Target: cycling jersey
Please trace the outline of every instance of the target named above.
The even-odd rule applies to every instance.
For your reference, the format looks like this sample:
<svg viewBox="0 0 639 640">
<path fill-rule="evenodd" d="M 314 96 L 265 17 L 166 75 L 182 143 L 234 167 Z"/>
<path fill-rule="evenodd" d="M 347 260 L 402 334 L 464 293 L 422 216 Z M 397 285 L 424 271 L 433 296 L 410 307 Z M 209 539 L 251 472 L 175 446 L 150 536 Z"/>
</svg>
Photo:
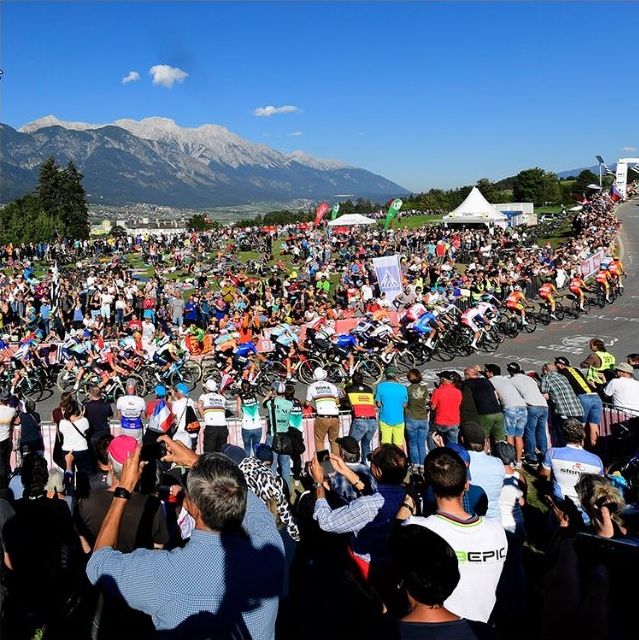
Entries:
<svg viewBox="0 0 639 640">
<path fill-rule="evenodd" d="M 144 399 L 136 395 L 124 395 L 117 400 L 116 407 L 121 415 L 121 428 L 124 430 L 141 430 L 143 426 L 141 414 L 146 410 L 146 404 Z"/>
<path fill-rule="evenodd" d="M 539 290 L 539 296 L 543 298 L 545 297 L 549 297 L 553 296 L 556 292 L 555 286 L 551 283 L 544 283 Z"/>
<path fill-rule="evenodd" d="M 391 336 L 393 334 L 393 330 L 391 326 L 386 324 L 382 324 L 374 329 L 370 333 L 370 337 L 379 339 Z"/>
<path fill-rule="evenodd" d="M 479 302 L 476 307 L 480 312 L 481 315 L 491 317 L 497 314 L 497 310 L 495 306 L 491 303 L 487 302 Z"/>
<path fill-rule="evenodd" d="M 239 344 L 234 353 L 235 356 L 244 358 L 248 357 L 252 354 L 257 354 L 257 348 L 255 344 L 251 342 Z"/>
<path fill-rule="evenodd" d="M 512 291 L 506 299 L 506 304 L 508 307 L 513 306 L 521 306 L 524 301 L 525 303 L 525 298 L 524 294 L 520 291 Z"/>
<path fill-rule="evenodd" d="M 335 340 L 335 344 L 338 348 L 350 351 L 349 350 L 359 345 L 357 339 L 354 335 L 348 334 L 339 334 Z"/>
<path fill-rule="evenodd" d="M 289 328 L 287 331 L 283 332 L 279 335 L 277 337 L 275 342 L 280 345 L 287 347 L 289 347 L 293 344 L 298 342 L 298 338 L 296 334 L 292 332 Z"/>
<path fill-rule="evenodd" d="M 420 318 L 427 311 L 424 305 L 420 303 L 417 303 L 410 306 L 406 312 L 405 317 L 409 322 L 414 322 Z"/>
<path fill-rule="evenodd" d="M 412 328 L 421 334 L 426 334 L 431 333 L 433 329 L 432 324 L 437 320 L 434 314 L 430 312 L 426 312 L 416 321 L 418 322 L 413 323 Z"/>
<path fill-rule="evenodd" d="M 585 283 L 583 279 L 578 277 L 575 277 L 571 279 L 569 286 L 570 290 L 581 290 L 584 286 L 585 288 Z"/>
<path fill-rule="evenodd" d="M 227 422 L 226 417 L 226 401 L 223 395 L 216 393 L 205 393 L 200 396 L 199 401 L 203 406 L 203 413 L 205 426 L 226 426 Z"/>
<path fill-rule="evenodd" d="M 609 279 L 609 275 L 608 271 L 604 270 L 600 270 L 596 275 L 596 282 L 602 284 L 607 285 Z"/>
</svg>

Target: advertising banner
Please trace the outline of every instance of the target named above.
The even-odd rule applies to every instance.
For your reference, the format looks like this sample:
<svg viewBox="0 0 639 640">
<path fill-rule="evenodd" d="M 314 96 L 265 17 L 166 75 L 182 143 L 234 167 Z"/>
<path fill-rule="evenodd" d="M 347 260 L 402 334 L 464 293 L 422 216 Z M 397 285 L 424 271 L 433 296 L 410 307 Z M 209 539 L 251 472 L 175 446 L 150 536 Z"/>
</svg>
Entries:
<svg viewBox="0 0 639 640">
<path fill-rule="evenodd" d="M 399 255 L 393 255 L 374 258 L 373 260 L 378 280 L 380 291 L 386 294 L 387 299 L 392 303 L 395 298 L 402 290 L 402 279 L 401 274 L 400 259 Z"/>
</svg>

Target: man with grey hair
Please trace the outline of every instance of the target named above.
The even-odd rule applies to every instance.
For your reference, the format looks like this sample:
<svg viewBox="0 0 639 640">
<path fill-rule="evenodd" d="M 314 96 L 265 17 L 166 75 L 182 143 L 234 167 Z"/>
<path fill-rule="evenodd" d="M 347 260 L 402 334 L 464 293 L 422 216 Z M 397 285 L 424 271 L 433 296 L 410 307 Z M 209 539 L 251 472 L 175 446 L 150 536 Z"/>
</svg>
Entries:
<svg viewBox="0 0 639 640">
<path fill-rule="evenodd" d="M 120 419 L 121 433 L 134 437 L 138 442 L 142 442 L 143 430 L 143 421 L 146 417 L 146 404 L 144 399 L 137 394 L 137 381 L 133 378 L 129 378 L 126 383 L 126 395 L 120 397 L 117 401 L 116 406 L 118 418 Z"/>
<path fill-rule="evenodd" d="M 94 552 L 87 566 L 87 575 L 94 585 L 106 580 L 116 588 L 129 606 L 149 614 L 158 632 L 170 632 L 172 636 L 222 638 L 243 637 L 270 639 L 275 637 L 275 625 L 284 576 L 284 548 L 272 515 L 262 501 L 249 491 L 242 471 L 231 459 L 219 452 L 199 456 L 182 444 L 161 436 L 169 451 L 164 460 L 189 468 L 184 506 L 195 521 L 195 530 L 184 548 L 171 551 L 137 550 L 129 555 L 117 550 L 120 525 L 127 504 L 140 476 L 140 447 L 125 461 L 119 487 L 94 546 Z"/>
</svg>

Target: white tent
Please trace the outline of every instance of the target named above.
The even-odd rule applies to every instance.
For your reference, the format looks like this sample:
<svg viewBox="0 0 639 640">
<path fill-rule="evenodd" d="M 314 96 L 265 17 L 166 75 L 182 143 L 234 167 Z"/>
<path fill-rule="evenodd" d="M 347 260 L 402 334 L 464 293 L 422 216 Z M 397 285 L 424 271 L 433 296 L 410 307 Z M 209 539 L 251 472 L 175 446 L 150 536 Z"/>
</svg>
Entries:
<svg viewBox="0 0 639 640">
<path fill-rule="evenodd" d="M 347 226 L 366 225 L 375 224 L 376 220 L 372 219 L 360 214 L 345 214 L 327 223 L 330 227 L 338 226 Z"/>
<path fill-rule="evenodd" d="M 443 222 L 459 224 L 493 224 L 499 226 L 507 226 L 508 217 L 499 211 L 485 199 L 477 187 L 473 188 L 462 204 L 443 218 Z"/>
</svg>

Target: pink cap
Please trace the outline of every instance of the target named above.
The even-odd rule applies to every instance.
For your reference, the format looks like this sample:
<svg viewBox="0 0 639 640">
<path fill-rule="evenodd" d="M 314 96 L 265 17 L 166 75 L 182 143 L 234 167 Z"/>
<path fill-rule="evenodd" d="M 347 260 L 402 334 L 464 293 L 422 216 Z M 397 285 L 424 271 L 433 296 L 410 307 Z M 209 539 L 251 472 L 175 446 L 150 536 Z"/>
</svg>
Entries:
<svg viewBox="0 0 639 640">
<path fill-rule="evenodd" d="M 131 436 L 125 435 L 119 435 L 112 440 L 107 449 L 107 452 L 117 463 L 122 464 L 135 450 L 138 444 L 137 440 Z"/>
</svg>

